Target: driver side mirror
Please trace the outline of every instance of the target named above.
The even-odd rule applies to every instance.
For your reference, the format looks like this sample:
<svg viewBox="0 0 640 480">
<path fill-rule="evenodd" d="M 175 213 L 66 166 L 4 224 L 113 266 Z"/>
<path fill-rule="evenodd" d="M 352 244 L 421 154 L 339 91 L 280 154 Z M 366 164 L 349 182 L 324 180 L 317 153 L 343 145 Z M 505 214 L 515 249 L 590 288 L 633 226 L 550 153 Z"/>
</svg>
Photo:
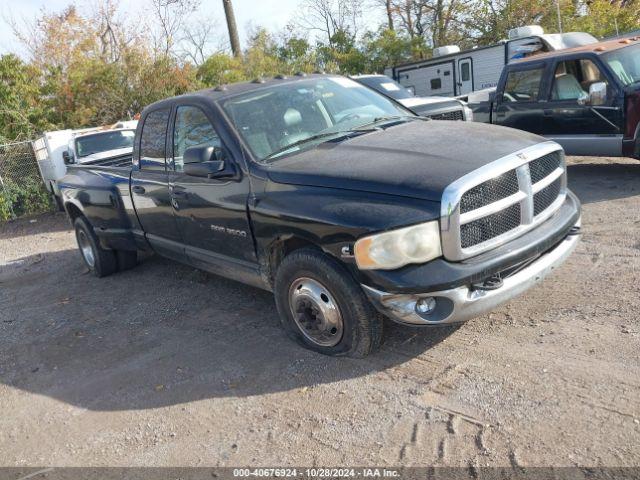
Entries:
<svg viewBox="0 0 640 480">
<path fill-rule="evenodd" d="M 602 105 L 606 102 L 607 92 L 607 84 L 604 82 L 596 82 L 591 84 L 589 88 L 589 93 L 581 95 L 577 100 L 578 104 L 581 105 L 597 106 Z"/>
<path fill-rule="evenodd" d="M 219 178 L 231 177 L 235 175 L 235 171 L 232 164 L 224 160 L 217 159 L 216 149 L 211 146 L 206 147 L 190 147 L 184 152 L 183 159 L 184 164 L 183 171 L 185 175 L 212 179 Z"/>
<path fill-rule="evenodd" d="M 607 84 L 604 82 L 597 82 L 590 85 L 589 92 L 589 105 L 596 106 L 605 104 L 607 95 Z"/>
<path fill-rule="evenodd" d="M 73 158 L 70 154 L 68 150 L 66 150 L 62 152 L 62 155 L 65 166 L 66 165 L 74 164 L 75 162 Z"/>
</svg>

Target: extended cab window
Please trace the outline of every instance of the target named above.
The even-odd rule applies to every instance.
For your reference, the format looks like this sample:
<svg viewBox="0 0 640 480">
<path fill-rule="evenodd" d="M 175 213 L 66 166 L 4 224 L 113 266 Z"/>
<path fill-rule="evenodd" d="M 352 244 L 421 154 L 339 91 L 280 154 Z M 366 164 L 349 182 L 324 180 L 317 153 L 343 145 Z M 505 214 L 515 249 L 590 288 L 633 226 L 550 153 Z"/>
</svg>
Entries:
<svg viewBox="0 0 640 480">
<path fill-rule="evenodd" d="M 144 170 L 165 170 L 165 153 L 166 133 L 170 110 L 168 109 L 163 109 L 149 113 L 146 117 L 142 129 L 140 149 L 140 168 Z"/>
<path fill-rule="evenodd" d="M 534 102 L 538 100 L 543 71 L 542 67 L 533 69 L 513 71 L 508 73 L 503 95 L 503 102 Z"/>
<path fill-rule="evenodd" d="M 204 113 L 200 108 L 191 106 L 182 106 L 177 108 L 175 123 L 175 127 L 173 139 L 174 151 L 174 167 L 177 172 L 183 171 L 184 165 L 183 157 L 186 150 L 191 147 L 214 147 L 214 158 L 211 160 L 225 160 L 225 154 L 220 139 L 215 130 Z"/>
<path fill-rule="evenodd" d="M 590 85 L 597 82 L 606 82 L 606 77 L 603 76 L 600 70 L 594 62 L 588 59 L 577 59 L 558 63 L 555 72 L 551 95 L 551 100 L 576 100 L 587 97 Z"/>
</svg>

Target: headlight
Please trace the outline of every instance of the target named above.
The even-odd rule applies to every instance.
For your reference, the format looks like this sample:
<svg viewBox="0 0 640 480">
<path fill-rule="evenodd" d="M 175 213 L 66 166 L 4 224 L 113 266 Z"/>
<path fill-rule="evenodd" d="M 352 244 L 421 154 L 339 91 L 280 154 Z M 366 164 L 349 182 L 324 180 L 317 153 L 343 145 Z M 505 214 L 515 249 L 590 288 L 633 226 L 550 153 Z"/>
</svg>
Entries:
<svg viewBox="0 0 640 480">
<path fill-rule="evenodd" d="M 462 108 L 464 109 L 464 113 L 465 121 L 473 121 L 473 112 L 471 108 L 466 105 Z"/>
<path fill-rule="evenodd" d="M 424 263 L 442 255 L 438 221 L 430 222 L 370 236 L 359 239 L 355 244 L 354 251 L 357 264 L 360 269 L 382 269 L 386 270 L 395 269 L 413 263 Z"/>
</svg>

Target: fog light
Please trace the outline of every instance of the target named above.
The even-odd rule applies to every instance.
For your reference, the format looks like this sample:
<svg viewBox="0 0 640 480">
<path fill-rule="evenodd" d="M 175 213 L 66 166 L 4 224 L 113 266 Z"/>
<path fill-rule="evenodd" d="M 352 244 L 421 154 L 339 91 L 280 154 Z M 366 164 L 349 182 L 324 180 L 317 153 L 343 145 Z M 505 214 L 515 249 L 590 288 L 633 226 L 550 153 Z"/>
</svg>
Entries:
<svg viewBox="0 0 640 480">
<path fill-rule="evenodd" d="M 417 301 L 415 307 L 416 311 L 420 314 L 431 314 L 435 310 L 436 306 L 436 299 L 432 297 L 425 297 L 427 298 L 422 298 Z"/>
</svg>

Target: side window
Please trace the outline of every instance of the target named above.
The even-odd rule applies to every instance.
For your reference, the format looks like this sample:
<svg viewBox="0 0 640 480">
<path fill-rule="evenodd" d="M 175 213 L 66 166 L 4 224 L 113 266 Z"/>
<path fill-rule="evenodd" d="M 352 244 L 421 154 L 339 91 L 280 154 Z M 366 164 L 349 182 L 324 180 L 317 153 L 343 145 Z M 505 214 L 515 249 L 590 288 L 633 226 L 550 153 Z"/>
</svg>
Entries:
<svg viewBox="0 0 640 480">
<path fill-rule="evenodd" d="M 576 100 L 587 97 L 591 84 L 598 82 L 607 82 L 600 70 L 594 62 L 588 59 L 578 59 L 558 63 L 555 72 L 551 95 L 551 100 Z"/>
<path fill-rule="evenodd" d="M 536 69 L 513 71 L 509 72 L 504 89 L 503 102 L 534 102 L 538 100 L 539 96 L 540 86 L 543 72 L 543 68 L 536 68 Z"/>
<path fill-rule="evenodd" d="M 430 84 L 431 90 L 437 90 L 441 88 L 442 84 L 441 80 L 440 78 L 430 79 Z"/>
<path fill-rule="evenodd" d="M 184 163 L 183 159 L 184 153 L 189 147 L 210 146 L 214 147 L 214 159 L 221 160 L 225 160 L 225 153 L 221 141 L 214 128 L 209 121 L 204 113 L 200 108 L 191 106 L 182 106 L 177 108 L 173 141 L 173 153 L 174 157 L 173 161 L 175 170 L 179 172 L 183 171 Z"/>
<path fill-rule="evenodd" d="M 165 149 L 167 126 L 170 112 L 170 108 L 151 112 L 146 117 L 142 128 L 140 148 L 140 168 L 144 170 L 165 170 Z"/>
</svg>

